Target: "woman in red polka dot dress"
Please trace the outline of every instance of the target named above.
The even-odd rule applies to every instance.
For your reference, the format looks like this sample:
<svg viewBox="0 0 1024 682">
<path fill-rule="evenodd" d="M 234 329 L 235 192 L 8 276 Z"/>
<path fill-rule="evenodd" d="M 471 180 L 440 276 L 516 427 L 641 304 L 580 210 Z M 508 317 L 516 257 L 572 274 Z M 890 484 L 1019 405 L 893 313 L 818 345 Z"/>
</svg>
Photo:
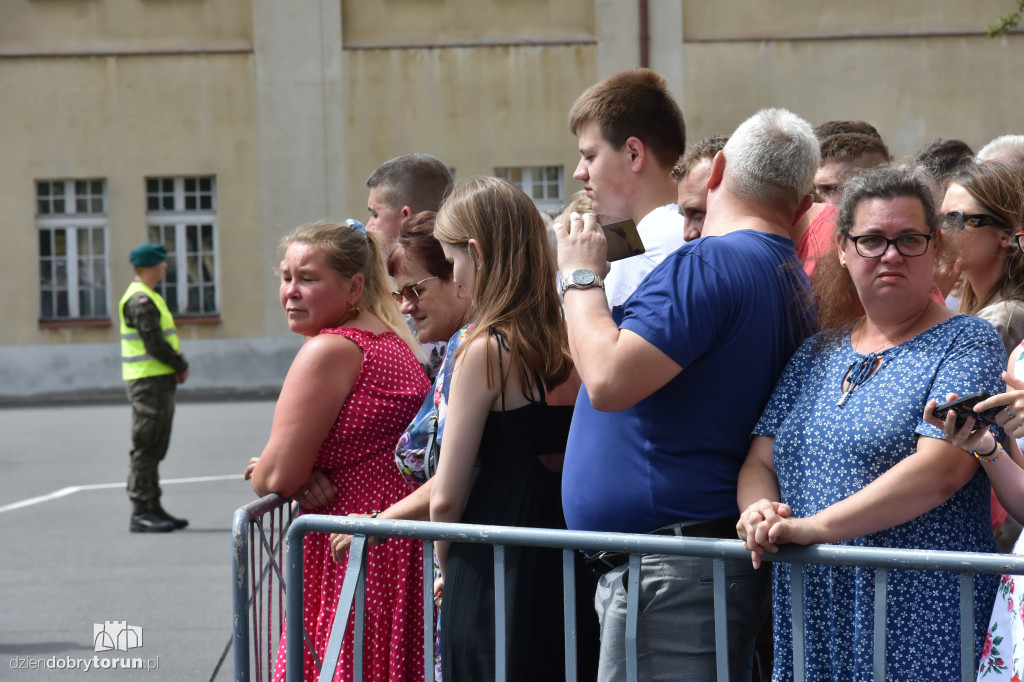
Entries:
<svg viewBox="0 0 1024 682">
<path fill-rule="evenodd" d="M 341 515 L 366 514 L 389 507 L 411 491 L 393 463 L 394 446 L 429 391 L 429 381 L 412 350 L 418 347 L 390 295 L 390 284 L 375 233 L 340 225 L 317 223 L 297 229 L 284 240 L 280 296 L 291 330 L 308 337 L 288 372 L 276 407 L 270 439 L 261 457 L 252 461 L 247 472 L 258 495 L 277 492 L 298 501 L 304 512 Z M 422 680 L 422 552 L 418 542 L 392 539 L 369 550 L 367 567 L 364 654 L 364 674 L 366 680 Z M 304 538 L 304 629 L 322 662 L 345 574 L 345 563 L 333 560 L 328 534 L 312 533 Z M 334 680 L 352 680 L 353 640 L 348 634 Z M 319 672 L 307 645 L 304 662 L 305 680 L 316 680 Z M 274 680 L 283 680 L 285 672 L 285 643 L 282 637 Z M 352 633 L 354 619 L 350 616 L 347 632 Z"/>
</svg>

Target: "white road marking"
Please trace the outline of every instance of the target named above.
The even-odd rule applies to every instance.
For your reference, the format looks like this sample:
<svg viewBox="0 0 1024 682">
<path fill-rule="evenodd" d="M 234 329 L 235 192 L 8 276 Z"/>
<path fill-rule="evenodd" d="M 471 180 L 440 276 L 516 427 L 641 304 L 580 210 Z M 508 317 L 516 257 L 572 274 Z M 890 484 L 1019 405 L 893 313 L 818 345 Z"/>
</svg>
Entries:
<svg viewBox="0 0 1024 682">
<path fill-rule="evenodd" d="M 79 492 L 89 490 L 125 488 L 127 483 L 115 483 L 96 484 L 66 487 L 46 495 L 36 497 L 5 505 L 0 507 L 0 513 L 6 512 L 58 499 Z M 241 479 L 241 474 L 234 474 L 230 475 L 208 476 L 172 479 L 164 479 L 160 480 L 160 485 L 172 484 L 206 482 Z"/>
</svg>

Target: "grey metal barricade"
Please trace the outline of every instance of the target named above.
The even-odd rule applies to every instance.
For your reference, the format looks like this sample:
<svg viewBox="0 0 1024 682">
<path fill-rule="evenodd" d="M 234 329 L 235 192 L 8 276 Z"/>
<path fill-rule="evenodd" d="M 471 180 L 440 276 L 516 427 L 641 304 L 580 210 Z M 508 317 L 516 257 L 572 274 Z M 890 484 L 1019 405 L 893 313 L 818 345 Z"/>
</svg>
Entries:
<svg viewBox="0 0 1024 682">
<path fill-rule="evenodd" d="M 362 593 L 365 577 L 367 536 L 399 537 L 424 540 L 424 652 L 425 680 L 433 680 L 433 611 L 430 605 L 432 578 L 432 542 L 438 540 L 492 544 L 495 548 L 496 680 L 503 681 L 504 637 L 500 614 L 504 613 L 503 553 L 506 545 L 545 547 L 563 549 L 564 614 L 567 625 L 575 622 L 574 577 L 572 555 L 577 550 L 630 553 L 626 636 L 627 680 L 637 680 L 636 642 L 641 554 L 696 556 L 713 559 L 717 678 L 721 682 L 729 679 L 726 612 L 725 559 L 747 559 L 749 554 L 740 541 L 667 536 L 549 530 L 512 527 L 402 521 L 315 515 L 297 517 L 288 531 L 285 554 L 286 609 L 301 614 L 303 607 L 302 583 L 303 563 L 302 539 L 307 532 L 344 533 L 354 535 L 336 617 L 319 679 L 332 680 L 351 611 L 355 606 L 355 679 L 361 679 L 362 643 Z M 784 547 L 777 555 L 765 554 L 764 559 L 792 563 L 794 680 L 802 682 L 805 676 L 802 594 L 803 564 L 825 564 L 876 568 L 874 668 L 876 679 L 885 679 L 886 586 L 890 569 L 938 570 L 960 573 L 961 631 L 961 672 L 964 682 L 975 679 L 973 574 L 1024 574 L 1024 558 L 1011 555 L 822 545 L 808 547 Z M 303 646 L 309 646 L 301 618 L 287 618 L 287 681 L 303 680 Z M 565 628 L 566 679 L 576 680 L 575 633 Z"/>
<path fill-rule="evenodd" d="M 284 555 L 285 536 L 292 521 L 293 511 L 289 499 L 272 493 L 236 510 L 233 521 L 233 562 L 232 567 L 233 589 L 233 640 L 236 682 L 249 682 L 253 668 L 256 680 L 272 680 L 276 656 L 284 621 L 284 601 L 285 583 L 282 570 Z"/>
</svg>

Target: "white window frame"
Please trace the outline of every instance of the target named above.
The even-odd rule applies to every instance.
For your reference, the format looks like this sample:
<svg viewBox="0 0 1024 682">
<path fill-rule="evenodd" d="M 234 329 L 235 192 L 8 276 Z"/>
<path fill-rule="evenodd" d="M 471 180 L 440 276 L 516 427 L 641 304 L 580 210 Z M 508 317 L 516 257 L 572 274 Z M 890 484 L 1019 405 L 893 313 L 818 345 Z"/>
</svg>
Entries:
<svg viewBox="0 0 1024 682">
<path fill-rule="evenodd" d="M 165 299 L 176 317 L 220 317 L 221 301 L 219 242 L 217 216 L 217 189 L 215 176 L 154 176 L 146 178 L 146 212 L 147 240 L 162 244 L 167 248 L 170 265 L 166 279 L 158 285 L 158 290 Z M 187 180 L 210 180 L 212 207 L 208 209 L 186 209 L 186 197 L 185 184 Z M 173 182 L 173 209 L 149 210 L 149 193 L 148 184 L 151 180 L 161 182 L 169 180 Z M 188 259 L 198 255 L 201 261 L 207 255 L 212 257 L 212 280 L 189 283 L 188 275 Z M 200 233 L 197 237 L 199 251 L 187 252 L 187 235 L 189 227 L 195 227 Z M 189 310 L 189 285 L 200 287 L 199 310 Z M 203 287 L 211 286 L 214 292 L 213 309 L 203 309 Z M 203 250 L 201 230 L 204 225 L 211 225 L 211 249 Z M 168 297 L 169 284 L 175 287 L 173 302 Z"/>
<path fill-rule="evenodd" d="M 560 210 L 564 202 L 564 170 L 562 166 L 534 166 L 510 167 L 498 167 L 494 169 L 495 176 L 507 179 L 521 188 L 532 199 L 539 209 L 546 210 Z M 554 180 L 549 180 L 545 177 L 550 170 L 555 170 L 558 177 Z M 544 189 L 542 198 L 535 197 L 535 191 L 538 187 Z M 547 188 L 555 187 L 556 197 L 548 196 Z M 520 180 L 514 180 L 512 171 L 517 171 L 520 175 Z"/>
<path fill-rule="evenodd" d="M 39 319 L 43 322 L 57 322 L 77 320 L 110 320 L 109 226 L 107 212 L 107 184 L 104 178 L 78 178 L 59 180 L 39 180 L 35 181 L 36 195 L 36 231 Z M 101 206 L 99 212 L 77 213 L 76 182 L 94 183 L 98 181 L 102 183 Z M 55 292 L 63 290 L 57 283 L 57 270 L 60 260 L 64 260 L 68 315 L 59 315 L 55 296 L 51 315 L 44 316 L 42 298 L 43 292 Z M 43 182 L 53 187 L 63 185 L 64 212 L 39 212 L 39 204 L 42 198 L 38 190 Z M 91 232 L 101 228 L 103 236 L 103 254 L 78 254 L 78 232 L 83 229 Z M 102 261 L 102 283 L 83 283 L 79 267 L 80 258 Z M 44 231 L 50 233 L 51 250 L 55 250 L 57 231 L 63 231 L 66 251 L 62 257 L 52 253 L 45 257 L 39 250 L 39 236 Z M 93 291 L 94 307 L 92 314 L 83 317 L 80 302 L 80 293 L 83 288 Z M 49 284 L 44 284 L 42 263 L 47 259 L 51 263 Z M 102 293 L 96 296 L 95 289 L 102 289 Z M 97 312 L 101 304 L 103 309 Z"/>
</svg>

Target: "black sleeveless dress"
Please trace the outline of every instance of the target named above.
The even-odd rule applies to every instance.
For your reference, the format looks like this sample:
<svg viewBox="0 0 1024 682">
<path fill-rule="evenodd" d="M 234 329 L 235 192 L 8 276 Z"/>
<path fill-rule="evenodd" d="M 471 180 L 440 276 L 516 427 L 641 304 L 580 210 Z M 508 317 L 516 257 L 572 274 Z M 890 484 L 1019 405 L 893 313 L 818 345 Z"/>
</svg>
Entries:
<svg viewBox="0 0 1024 682">
<path fill-rule="evenodd" d="M 546 406 L 542 388 L 540 400 L 516 409 L 488 414 L 471 487 L 461 521 L 465 523 L 566 529 L 561 503 L 561 473 L 548 470 L 536 455 L 564 451 L 573 407 Z M 506 574 L 506 666 L 508 680 L 565 680 L 561 549 L 507 546 L 505 550 Z M 441 613 L 441 655 L 444 682 L 481 682 L 495 678 L 493 550 L 490 544 L 453 543 L 449 554 Z M 581 681 L 596 676 L 598 627 L 593 605 L 594 574 L 583 566 L 582 555 L 577 553 L 576 567 L 578 664 Z"/>
</svg>

